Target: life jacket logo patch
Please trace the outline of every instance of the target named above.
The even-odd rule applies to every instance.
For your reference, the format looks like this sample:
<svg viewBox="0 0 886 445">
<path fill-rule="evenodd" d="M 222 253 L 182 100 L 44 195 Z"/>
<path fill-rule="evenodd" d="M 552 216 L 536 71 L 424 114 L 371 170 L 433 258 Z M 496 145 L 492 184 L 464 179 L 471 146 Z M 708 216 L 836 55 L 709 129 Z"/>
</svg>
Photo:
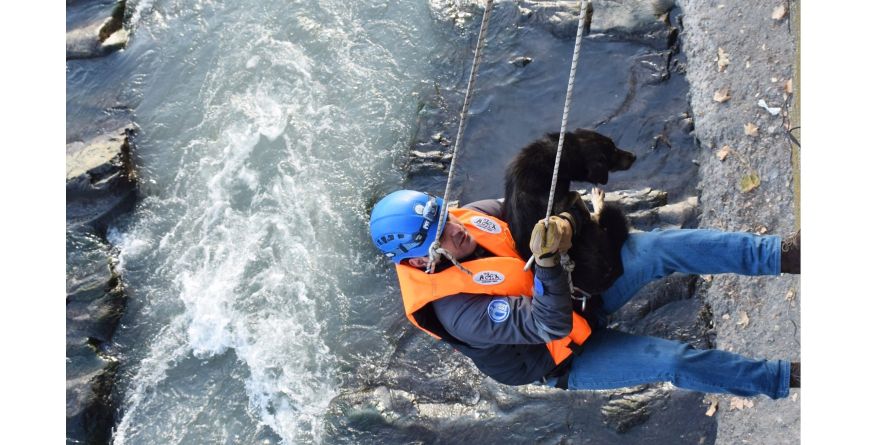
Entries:
<svg viewBox="0 0 886 445">
<path fill-rule="evenodd" d="M 498 323 L 505 321 L 510 316 L 510 306 L 504 298 L 494 298 L 489 304 L 487 308 L 487 313 L 489 317 L 493 322 Z"/>
<path fill-rule="evenodd" d="M 505 277 L 503 274 L 495 271 L 481 271 L 474 274 L 473 279 L 474 282 L 481 285 L 495 285 L 500 283 L 504 281 Z"/>
<path fill-rule="evenodd" d="M 475 216 L 470 219 L 471 224 L 477 228 L 485 232 L 493 234 L 498 234 L 502 232 L 502 228 L 499 224 L 488 218 L 481 216 Z"/>
</svg>

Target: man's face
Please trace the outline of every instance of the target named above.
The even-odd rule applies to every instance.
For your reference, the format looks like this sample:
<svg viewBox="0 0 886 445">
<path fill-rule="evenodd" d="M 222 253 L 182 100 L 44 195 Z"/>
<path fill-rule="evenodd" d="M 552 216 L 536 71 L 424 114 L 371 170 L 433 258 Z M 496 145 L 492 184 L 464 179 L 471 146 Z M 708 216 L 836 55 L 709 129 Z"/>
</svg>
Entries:
<svg viewBox="0 0 886 445">
<path fill-rule="evenodd" d="M 476 241 L 470 236 L 465 227 L 461 222 L 454 218 L 450 217 L 444 226 L 443 232 L 441 236 L 441 246 L 452 254 L 458 261 L 473 253 L 477 246 Z"/>
<path fill-rule="evenodd" d="M 477 246 L 476 242 L 468 233 L 464 225 L 452 217 L 448 218 L 441 235 L 440 246 L 450 252 L 458 261 L 473 253 Z M 416 257 L 406 260 L 410 265 L 417 268 L 426 268 L 428 261 L 428 257 Z"/>
</svg>

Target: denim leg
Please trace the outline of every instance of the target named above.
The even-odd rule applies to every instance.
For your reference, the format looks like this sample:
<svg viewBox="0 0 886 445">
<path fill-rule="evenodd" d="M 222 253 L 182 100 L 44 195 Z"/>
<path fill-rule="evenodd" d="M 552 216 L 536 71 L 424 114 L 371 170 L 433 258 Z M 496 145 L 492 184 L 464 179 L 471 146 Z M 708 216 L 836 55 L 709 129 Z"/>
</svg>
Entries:
<svg viewBox="0 0 886 445">
<path fill-rule="evenodd" d="M 789 392 L 789 362 L 778 360 L 752 360 L 737 354 L 719 350 L 697 350 L 686 344 L 661 338 L 635 335 L 608 329 L 597 329 L 585 344 L 583 352 L 573 358 L 568 385 L 569 389 L 611 389 L 648 383 L 667 381 L 682 389 L 713 393 L 729 393 L 741 396 L 764 394 L 774 399 L 786 397 Z"/>
<path fill-rule="evenodd" d="M 745 275 L 776 275 L 780 274 L 781 240 L 779 236 L 764 236 L 740 232 L 728 232 L 706 229 L 657 229 L 650 232 L 630 233 L 620 252 L 625 272 L 602 294 L 604 311 L 613 313 L 626 303 L 638 291 L 649 282 L 676 272 L 690 274 L 735 273 Z"/>
</svg>

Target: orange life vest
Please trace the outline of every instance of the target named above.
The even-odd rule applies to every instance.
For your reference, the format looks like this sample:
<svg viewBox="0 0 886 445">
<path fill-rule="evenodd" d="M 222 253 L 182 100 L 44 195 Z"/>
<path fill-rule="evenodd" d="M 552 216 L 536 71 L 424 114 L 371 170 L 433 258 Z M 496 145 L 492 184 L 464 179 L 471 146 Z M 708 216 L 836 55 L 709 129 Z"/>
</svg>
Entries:
<svg viewBox="0 0 886 445">
<path fill-rule="evenodd" d="M 413 315 L 426 305 L 438 299 L 461 293 L 482 294 L 497 296 L 533 296 L 533 273 L 523 270 L 524 262 L 519 256 L 507 224 L 499 219 L 476 211 L 465 209 L 450 209 L 448 215 L 464 224 L 468 232 L 478 244 L 494 255 L 461 263 L 474 274 L 470 276 L 454 266 L 437 273 L 428 274 L 421 270 L 408 265 L 396 265 L 406 316 L 416 326 L 436 338 L 440 337 L 418 323 Z M 546 343 L 554 363 L 559 364 L 572 354 L 571 343 L 582 345 L 592 332 L 587 321 L 577 313 L 573 311 L 573 327 L 569 336 Z"/>
</svg>

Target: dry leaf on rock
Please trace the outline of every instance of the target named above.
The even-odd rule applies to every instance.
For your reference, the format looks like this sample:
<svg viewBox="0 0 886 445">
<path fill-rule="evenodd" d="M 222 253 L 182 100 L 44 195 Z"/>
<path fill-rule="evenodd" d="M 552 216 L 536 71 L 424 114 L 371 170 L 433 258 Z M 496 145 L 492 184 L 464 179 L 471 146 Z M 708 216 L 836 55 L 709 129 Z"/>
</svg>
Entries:
<svg viewBox="0 0 886 445">
<path fill-rule="evenodd" d="M 718 407 L 718 399 L 713 399 L 715 400 L 712 400 L 707 411 L 706 411 L 705 415 L 709 417 L 713 416 L 716 412 Z"/>
<path fill-rule="evenodd" d="M 760 225 L 755 231 L 755 233 L 759 235 L 763 235 L 767 233 L 768 232 L 768 228 L 764 226 Z"/>
<path fill-rule="evenodd" d="M 784 5 L 780 5 L 773 9 L 773 11 L 771 17 L 774 20 L 780 20 L 785 17 L 787 11 Z"/>
<path fill-rule="evenodd" d="M 730 99 L 731 97 L 728 87 L 724 87 L 715 91 L 713 97 L 714 101 L 719 102 L 717 103 L 722 103 Z"/>
<path fill-rule="evenodd" d="M 734 409 L 742 410 L 746 408 L 751 408 L 755 405 L 752 400 L 746 398 L 736 397 L 732 397 L 730 400 L 730 410 L 736 410 Z"/>
<path fill-rule="evenodd" d="M 794 290 L 793 289 L 789 289 L 787 293 L 786 292 L 785 300 L 791 302 L 793 302 L 795 298 L 796 295 Z"/>
<path fill-rule="evenodd" d="M 792 85 L 792 79 L 788 79 L 784 84 L 784 89 L 786 93 L 791 94 L 792 94 L 793 90 Z"/>
<path fill-rule="evenodd" d="M 739 318 L 737 322 L 737 325 L 743 328 L 747 327 L 749 323 L 749 319 L 748 314 L 744 311 L 740 311 L 739 316 Z"/>
<path fill-rule="evenodd" d="M 758 131 L 759 127 L 754 124 L 749 122 L 750 123 L 745 124 L 744 127 L 744 133 L 748 136 L 754 137 L 758 136 Z"/>
<path fill-rule="evenodd" d="M 742 177 L 739 186 L 741 192 L 746 193 L 751 191 L 757 188 L 760 184 L 760 180 L 759 176 L 755 173 L 751 173 Z"/>
<path fill-rule="evenodd" d="M 707 282 L 711 282 L 713 278 L 713 275 L 709 274 L 705 274 L 700 276 L 703 281 Z"/>
<path fill-rule="evenodd" d="M 723 314 L 722 317 L 723 320 L 728 320 L 730 319 L 730 315 L 727 313 L 728 314 Z"/>
<path fill-rule="evenodd" d="M 728 58 L 728 54 L 721 48 L 718 48 L 717 63 L 719 72 L 723 72 L 730 62 Z"/>
<path fill-rule="evenodd" d="M 795 393 L 791 395 L 790 398 L 792 401 L 796 402 L 798 398 L 798 393 Z"/>
<path fill-rule="evenodd" d="M 731 153 L 731 147 L 728 145 L 724 145 L 721 149 L 717 151 L 716 155 L 717 157 L 720 161 L 724 161 L 727 156 Z"/>
</svg>

